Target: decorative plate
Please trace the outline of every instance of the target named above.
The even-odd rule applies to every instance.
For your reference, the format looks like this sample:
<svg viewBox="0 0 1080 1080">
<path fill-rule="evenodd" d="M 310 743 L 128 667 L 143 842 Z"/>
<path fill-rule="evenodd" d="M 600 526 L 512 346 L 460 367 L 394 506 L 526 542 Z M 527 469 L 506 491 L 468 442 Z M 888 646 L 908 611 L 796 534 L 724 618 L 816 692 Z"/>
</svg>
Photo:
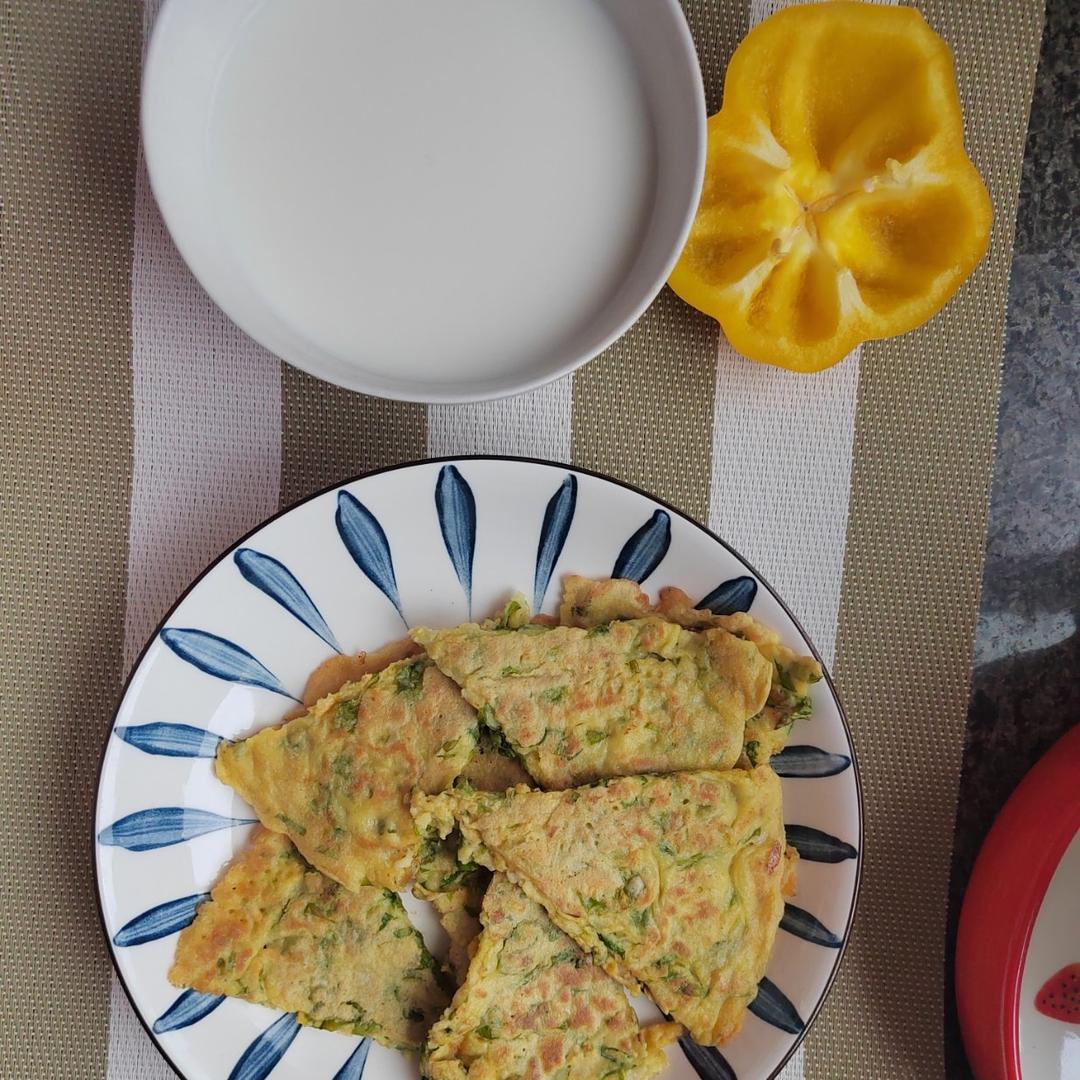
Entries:
<svg viewBox="0 0 1080 1080">
<path fill-rule="evenodd" d="M 1080 893 L 1080 728 L 1079 724 L 1059 739 L 1025 776 L 998 815 L 978 855 L 964 899 L 958 927 L 955 976 L 958 1013 L 970 1065 L 978 1080 L 1070 1080 L 1080 1075 L 1080 922 L 1077 918 Z"/>
<path fill-rule="evenodd" d="M 312 497 L 266 523 L 213 563 L 178 602 L 145 648 L 126 686 L 102 759 L 95 822 L 96 873 L 103 923 L 118 973 L 138 1013 L 166 1059 L 188 1080 L 301 1080 L 385 1080 L 417 1076 L 416 1062 L 367 1040 L 299 1026 L 294 1017 L 241 1001 L 174 989 L 166 979 L 177 937 L 226 864 L 244 844 L 255 814 L 212 774 L 216 745 L 279 721 L 299 697 L 309 672 L 334 652 L 371 649 L 402 636 L 407 625 L 450 625 L 494 611 L 516 589 L 534 599 L 536 610 L 555 611 L 563 572 L 632 577 L 653 593 L 663 584 L 677 585 L 715 611 L 750 610 L 799 651 L 813 648 L 780 599 L 742 559 L 713 534 L 652 496 L 598 475 L 547 462 L 478 457 L 406 465 L 362 477 Z M 860 788 L 851 742 L 835 691 L 827 678 L 813 688 L 815 717 L 796 726 L 792 744 L 773 761 L 783 780 L 788 839 L 801 853 L 798 895 L 787 907 L 770 965 L 742 1032 L 720 1052 L 684 1041 L 670 1049 L 669 1080 L 761 1080 L 774 1074 L 798 1045 L 835 976 L 853 916 L 861 864 L 862 826 Z M 406 895 L 406 905 L 429 942 L 438 942 L 437 922 L 426 906 Z"/>
</svg>

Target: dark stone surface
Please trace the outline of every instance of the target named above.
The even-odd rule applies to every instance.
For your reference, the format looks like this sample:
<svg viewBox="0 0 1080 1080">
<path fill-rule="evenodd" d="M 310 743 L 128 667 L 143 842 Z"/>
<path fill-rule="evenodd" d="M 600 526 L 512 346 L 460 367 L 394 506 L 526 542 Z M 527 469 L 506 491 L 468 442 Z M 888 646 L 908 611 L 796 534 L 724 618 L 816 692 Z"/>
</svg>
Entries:
<svg viewBox="0 0 1080 1080">
<path fill-rule="evenodd" d="M 1080 7 L 1074 0 L 1049 0 L 1025 156 L 1008 311 L 997 451 L 964 763 L 956 823 L 947 947 L 946 1059 L 949 1077 L 970 1077 L 955 1018 L 951 965 L 959 907 L 977 852 L 996 815 L 1021 778 L 1056 739 L 1080 720 L 1080 397 L 1080 249 L 1076 224 L 1080 211 L 1080 126 L 1077 122 L 1078 54 Z"/>
</svg>

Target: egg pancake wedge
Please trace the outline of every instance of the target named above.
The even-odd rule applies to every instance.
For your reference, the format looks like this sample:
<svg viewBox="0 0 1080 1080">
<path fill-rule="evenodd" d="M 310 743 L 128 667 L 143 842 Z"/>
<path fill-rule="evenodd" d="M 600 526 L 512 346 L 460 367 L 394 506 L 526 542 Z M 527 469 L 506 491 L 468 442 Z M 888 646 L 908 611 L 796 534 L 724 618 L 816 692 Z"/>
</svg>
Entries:
<svg viewBox="0 0 1080 1080">
<path fill-rule="evenodd" d="M 770 688 L 764 707 L 746 721 L 744 748 L 739 764 L 746 767 L 767 763 L 770 757 L 784 747 L 794 721 L 812 716 L 812 704 L 808 695 L 810 686 L 822 678 L 821 665 L 812 657 L 799 655 L 783 644 L 777 634 L 745 612 L 722 615 L 694 607 L 686 593 L 676 588 L 662 588 L 655 606 L 635 582 L 623 579 L 590 579 L 574 575 L 564 577 L 560 623 L 587 629 L 603 625 L 615 620 L 640 619 L 655 615 L 690 630 L 723 629 L 755 645 L 772 668 Z"/>
<path fill-rule="evenodd" d="M 466 980 L 447 1011 L 432 1030 L 422 1057 L 422 1074 L 429 1080 L 542 1080 L 550 1078 L 646 1080 L 659 1074 L 667 1063 L 662 1047 L 682 1033 L 679 1024 L 660 1024 L 642 1029 L 621 987 L 590 960 L 546 915 L 543 908 L 501 874 L 496 874 L 485 896 L 480 917 L 483 925 Z"/>
<path fill-rule="evenodd" d="M 417 1050 L 448 1000 L 435 975 L 435 963 L 395 893 L 372 886 L 350 891 L 306 865 L 286 836 L 259 828 L 180 936 L 170 982 L 205 993 L 230 995 L 297 1014 L 301 1023 L 373 1038 L 387 1046 L 404 1050 Z"/>
<path fill-rule="evenodd" d="M 399 890 L 412 879 L 420 842 L 409 813 L 409 799 L 414 787 L 433 794 L 449 786 L 467 764 L 476 746 L 477 717 L 454 683 L 425 658 L 402 660 L 327 695 L 302 716 L 237 742 L 221 744 L 215 763 L 216 775 L 249 802 L 266 828 L 287 834 L 310 864 L 352 890 L 369 884 Z"/>
<path fill-rule="evenodd" d="M 461 836 L 455 832 L 443 839 L 426 838 L 422 844 L 415 880 L 412 886 L 413 894 L 431 902 L 449 939 L 447 967 L 455 985 L 461 985 L 468 968 L 471 946 L 481 931 L 480 908 L 492 874 L 487 868 L 471 863 L 463 866 L 457 859 Z M 480 731 L 478 748 L 464 769 L 458 782 L 482 791 L 503 791 L 521 784 L 530 785 L 531 778 L 495 731 L 485 728 Z"/>
<path fill-rule="evenodd" d="M 485 867 L 472 863 L 460 864 L 457 857 L 461 836 L 455 831 L 443 838 L 427 837 L 423 842 L 415 881 L 412 886 L 413 895 L 432 903 L 449 940 L 447 968 L 455 986 L 461 985 L 469 965 L 471 946 L 481 931 L 480 912 L 484 895 L 491 878 L 491 872 Z"/>
<path fill-rule="evenodd" d="M 487 629 L 473 623 L 442 631 L 418 629 L 412 635 L 445 674 L 453 678 L 486 725 L 499 729 L 537 782 L 546 789 L 561 789 L 617 775 L 732 766 L 742 754 L 746 721 L 764 707 L 770 689 L 771 667 L 754 645 L 720 628 L 694 633 L 656 617 L 601 624 L 590 629 L 529 624 L 519 628 Z"/>
<path fill-rule="evenodd" d="M 659 1007 L 703 1045 L 723 1043 L 738 1031 L 766 967 L 783 909 L 785 885 L 793 881 L 785 849 L 779 778 L 767 766 L 755 768 L 625 777 L 567 791 L 539 792 L 520 789 L 501 794 L 457 791 L 413 798 L 413 811 L 419 828 L 442 835 L 457 827 L 463 838 L 459 859 L 476 861 L 507 874 L 547 911 L 553 921 L 615 978 L 634 991 L 643 986 Z"/>
</svg>

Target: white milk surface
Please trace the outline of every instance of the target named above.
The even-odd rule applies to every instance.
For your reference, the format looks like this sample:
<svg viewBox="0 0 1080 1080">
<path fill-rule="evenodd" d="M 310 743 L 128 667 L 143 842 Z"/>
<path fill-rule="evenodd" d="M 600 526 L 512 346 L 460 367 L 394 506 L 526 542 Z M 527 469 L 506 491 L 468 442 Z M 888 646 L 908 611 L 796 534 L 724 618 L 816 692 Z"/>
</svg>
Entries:
<svg viewBox="0 0 1080 1080">
<path fill-rule="evenodd" d="M 590 0 L 261 0 L 243 26 L 221 73 L 207 136 L 218 219 L 243 274 L 294 330 L 323 349 L 390 377 L 477 377 L 531 367 L 534 360 L 557 351 L 611 297 L 634 259 L 651 209 L 655 178 L 653 133 L 633 59 L 610 18 Z"/>
</svg>

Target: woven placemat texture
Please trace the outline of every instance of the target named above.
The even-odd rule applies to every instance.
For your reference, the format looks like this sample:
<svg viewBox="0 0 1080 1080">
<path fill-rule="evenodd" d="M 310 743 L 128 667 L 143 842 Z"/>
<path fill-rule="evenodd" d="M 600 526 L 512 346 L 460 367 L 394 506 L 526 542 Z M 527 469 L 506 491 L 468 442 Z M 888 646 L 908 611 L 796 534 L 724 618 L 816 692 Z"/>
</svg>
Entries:
<svg viewBox="0 0 1080 1080">
<path fill-rule="evenodd" d="M 627 336 L 574 376 L 518 401 L 441 409 L 380 401 L 328 386 L 263 354 L 233 328 L 189 279 L 162 226 L 137 163 L 137 81 L 140 42 L 158 7 L 121 0 L 93 4 L 3 0 L 0 123 L 0 403 L 2 699 L 7 709 L 0 805 L 9 823 L 1 864 L 9 884 L 0 930 L 4 956 L 0 1075 L 152 1080 L 169 1075 L 115 985 L 110 1006 L 108 965 L 93 900 L 89 823 L 96 766 L 126 662 L 190 575 L 269 511 L 358 472 L 439 452 L 545 453 L 637 483 L 724 532 L 791 601 L 835 671 L 857 742 L 868 804 L 863 897 L 855 933 L 833 995 L 784 1078 L 941 1076 L 946 891 L 993 444 L 1003 324 L 1019 172 L 1042 17 L 1041 0 L 924 0 L 921 9 L 955 49 L 970 150 L 992 193 L 996 217 L 990 254 L 950 305 L 928 326 L 899 340 L 868 345 L 829 376 L 801 379 L 737 361 L 714 325 L 665 291 Z M 685 0 L 711 111 L 719 107 L 726 61 L 748 27 L 778 5 L 776 0 Z M 778 475 L 773 453 L 792 463 L 813 443 L 814 476 Z M 793 447 L 775 427 L 776 417 L 791 425 Z"/>
<path fill-rule="evenodd" d="M 281 365 L 282 429 L 281 499 L 283 507 L 348 476 L 425 456 L 425 406 L 367 397 L 330 385 L 285 364 Z"/>
<path fill-rule="evenodd" d="M 1042 0 L 966 0 L 962 4 L 933 0 L 918 6 L 953 48 L 965 117 L 967 147 L 991 193 L 995 216 L 989 254 L 952 302 L 924 328 L 893 341 L 864 346 L 856 424 L 849 526 L 835 673 L 854 731 L 865 788 L 867 836 L 861 902 L 851 947 L 806 1053 L 808 1078 L 943 1076 L 944 950 L 952 828 L 960 773 L 993 456 L 1005 313 L 1023 148 L 1042 27 Z"/>
<path fill-rule="evenodd" d="M 602 355 L 575 375 L 572 414 L 572 462 L 613 475 L 656 493 L 700 521 L 707 521 L 713 445 L 713 404 L 719 334 L 716 322 L 692 310 L 666 288 L 633 328 Z M 708 113 L 716 112 L 722 100 L 723 77 L 730 56 L 750 25 L 750 4 L 688 1 L 683 3 L 701 66 Z"/>
<path fill-rule="evenodd" d="M 3 710 L 0 804 L 4 835 L 0 850 L 0 1075 L 12 1080 L 103 1076 L 110 976 L 92 886 L 90 821 L 104 726 L 113 708 L 120 678 L 131 447 L 130 306 L 139 16 L 135 3 L 29 2 L 0 7 L 0 619 L 0 700 Z"/>
</svg>

